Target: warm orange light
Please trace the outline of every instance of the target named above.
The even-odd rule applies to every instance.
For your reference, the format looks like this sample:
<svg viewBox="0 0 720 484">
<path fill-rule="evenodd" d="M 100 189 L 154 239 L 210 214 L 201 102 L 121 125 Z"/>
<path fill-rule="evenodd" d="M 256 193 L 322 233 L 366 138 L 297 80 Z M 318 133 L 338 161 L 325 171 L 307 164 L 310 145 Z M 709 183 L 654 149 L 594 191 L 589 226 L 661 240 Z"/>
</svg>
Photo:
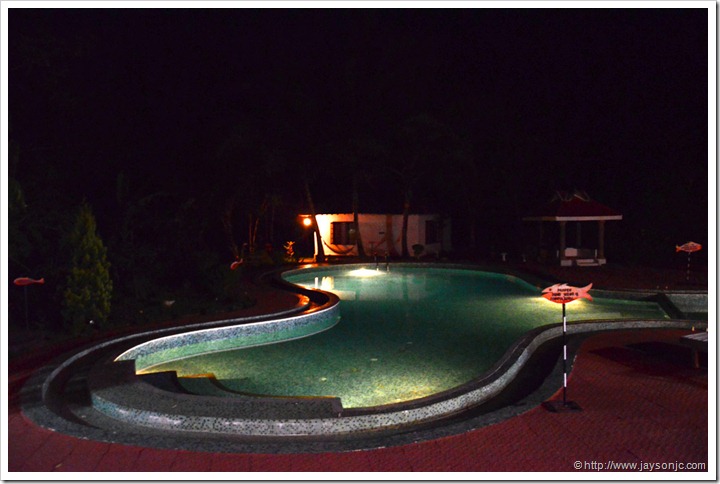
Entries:
<svg viewBox="0 0 720 484">
<path fill-rule="evenodd" d="M 312 221 L 309 217 L 305 217 L 302 222 L 305 227 L 309 227 L 312 225 Z"/>
</svg>

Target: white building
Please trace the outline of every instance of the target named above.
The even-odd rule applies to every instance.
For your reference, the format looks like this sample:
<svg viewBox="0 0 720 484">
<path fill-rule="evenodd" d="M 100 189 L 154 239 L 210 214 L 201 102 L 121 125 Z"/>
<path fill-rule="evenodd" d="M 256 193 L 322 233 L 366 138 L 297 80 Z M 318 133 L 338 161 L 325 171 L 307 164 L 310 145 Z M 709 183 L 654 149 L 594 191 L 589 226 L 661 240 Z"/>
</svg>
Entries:
<svg viewBox="0 0 720 484">
<path fill-rule="evenodd" d="M 359 230 L 366 255 L 395 256 L 402 254 L 402 214 L 363 214 L 358 215 Z M 421 256 L 434 255 L 451 250 L 451 229 L 450 220 L 434 214 L 410 214 L 408 218 L 407 243 L 409 255 L 415 255 L 413 245 L 422 245 Z M 358 256 L 357 240 L 352 213 L 346 214 L 317 214 L 316 217 L 325 255 L 330 256 Z M 315 240 L 315 255 L 317 255 L 317 240 Z"/>
</svg>

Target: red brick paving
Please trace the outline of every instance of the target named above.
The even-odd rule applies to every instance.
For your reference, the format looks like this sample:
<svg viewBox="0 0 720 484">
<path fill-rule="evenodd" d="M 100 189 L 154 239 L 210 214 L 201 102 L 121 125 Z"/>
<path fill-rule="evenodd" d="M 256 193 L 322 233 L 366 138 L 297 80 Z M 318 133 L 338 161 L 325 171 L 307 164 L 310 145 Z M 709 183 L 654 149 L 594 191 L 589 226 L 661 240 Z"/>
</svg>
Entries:
<svg viewBox="0 0 720 484">
<path fill-rule="evenodd" d="M 673 362 L 647 358 L 626 345 L 644 340 L 675 342 L 682 331 L 644 331 L 600 334 L 590 338 L 582 345 L 569 381 L 568 397 L 584 409 L 577 413 L 554 414 L 538 407 L 514 418 L 467 433 L 399 447 L 342 453 L 273 455 L 251 454 L 217 454 L 179 450 L 156 449 L 88 441 L 60 434 L 36 426 L 23 417 L 16 403 L 9 410 L 8 435 L 8 472 L 86 472 L 151 471 L 174 472 L 478 472 L 494 471 L 573 472 L 576 460 L 585 468 L 608 462 L 701 462 L 711 466 L 708 478 L 715 478 L 715 458 L 708 462 L 708 382 L 706 369 L 692 369 L 685 361 Z"/>
</svg>

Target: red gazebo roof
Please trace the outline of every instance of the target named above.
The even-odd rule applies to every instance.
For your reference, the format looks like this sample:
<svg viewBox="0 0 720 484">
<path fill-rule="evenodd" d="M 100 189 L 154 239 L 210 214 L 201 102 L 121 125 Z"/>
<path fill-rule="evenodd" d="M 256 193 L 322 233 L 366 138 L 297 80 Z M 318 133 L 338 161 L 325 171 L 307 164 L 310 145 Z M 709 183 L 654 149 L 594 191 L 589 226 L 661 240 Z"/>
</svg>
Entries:
<svg viewBox="0 0 720 484">
<path fill-rule="evenodd" d="M 565 192 L 557 192 L 551 201 L 547 204 L 533 211 L 530 215 L 523 217 L 523 221 L 588 221 L 611 220 L 622 220 L 622 214 L 613 209 L 591 199 L 585 192 L 580 191 L 576 191 L 571 193 Z"/>
</svg>

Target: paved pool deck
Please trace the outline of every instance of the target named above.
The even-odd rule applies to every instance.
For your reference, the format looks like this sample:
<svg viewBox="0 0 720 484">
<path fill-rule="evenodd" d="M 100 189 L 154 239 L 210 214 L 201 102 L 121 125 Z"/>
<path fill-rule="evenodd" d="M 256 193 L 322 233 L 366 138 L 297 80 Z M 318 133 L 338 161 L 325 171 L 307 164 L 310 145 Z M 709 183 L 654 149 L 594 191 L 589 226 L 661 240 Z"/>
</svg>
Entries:
<svg viewBox="0 0 720 484">
<path fill-rule="evenodd" d="M 133 479 L 138 472 L 187 473 L 252 473 L 248 474 L 193 475 L 196 479 L 231 478 L 255 479 L 258 473 L 298 473 L 263 476 L 272 479 L 326 479 L 327 472 L 409 472 L 525 472 L 596 473 L 611 466 L 635 466 L 648 472 L 647 465 L 673 467 L 688 466 L 701 467 L 697 478 L 716 479 L 715 439 L 708 440 L 709 408 L 715 412 L 715 396 L 709 406 L 707 363 L 694 369 L 689 354 L 677 342 L 687 332 L 667 329 L 598 334 L 586 339 L 579 349 L 568 385 L 568 398 L 583 407 L 581 412 L 556 414 L 537 406 L 515 417 L 465 433 L 406 445 L 340 453 L 260 454 L 229 454 L 160 449 L 79 439 L 37 427 L 21 411 L 18 392 L 33 368 L 18 367 L 9 374 L 9 406 L 7 416 L 7 458 L 3 466 L 3 479 L 27 478 L 40 480 L 45 472 L 77 472 L 114 473 L 80 478 L 103 479 Z M 453 474 L 437 478 L 484 478 L 480 476 Z M 334 479 L 350 478 L 350 474 L 339 474 Z M 560 388 L 552 399 L 562 399 Z M 161 478 L 188 478 L 189 474 Z M 399 478 L 402 474 L 390 474 L 387 478 Z M 579 473 L 569 478 L 582 478 Z"/>
</svg>

